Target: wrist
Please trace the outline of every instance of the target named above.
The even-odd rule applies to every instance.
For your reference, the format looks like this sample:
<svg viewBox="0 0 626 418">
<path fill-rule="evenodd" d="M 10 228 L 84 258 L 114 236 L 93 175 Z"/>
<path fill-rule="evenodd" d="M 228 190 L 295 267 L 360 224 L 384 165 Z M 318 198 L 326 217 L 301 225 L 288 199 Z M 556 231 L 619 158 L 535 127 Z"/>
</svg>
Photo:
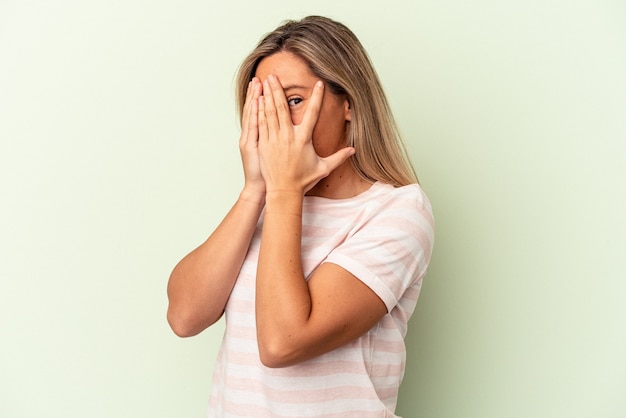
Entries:
<svg viewBox="0 0 626 418">
<path fill-rule="evenodd" d="M 243 190 L 241 191 L 239 196 L 239 200 L 254 204 L 263 206 L 265 203 L 265 199 L 266 193 L 264 189 L 244 186 Z"/>
<path fill-rule="evenodd" d="M 271 190 L 266 192 L 265 198 L 266 208 L 266 213 L 273 213 L 288 214 L 301 215 L 302 211 L 302 206 L 304 197 L 304 193 L 302 191 L 294 190 Z"/>
</svg>

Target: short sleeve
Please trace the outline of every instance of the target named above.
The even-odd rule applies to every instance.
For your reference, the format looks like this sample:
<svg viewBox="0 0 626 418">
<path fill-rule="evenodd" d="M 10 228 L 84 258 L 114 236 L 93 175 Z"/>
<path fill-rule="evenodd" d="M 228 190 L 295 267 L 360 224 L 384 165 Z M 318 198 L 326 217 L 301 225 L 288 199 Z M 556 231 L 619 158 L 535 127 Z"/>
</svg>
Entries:
<svg viewBox="0 0 626 418">
<path fill-rule="evenodd" d="M 336 247 L 328 256 L 325 261 L 338 265 L 350 272 L 375 292 L 385 304 L 389 313 L 396 306 L 408 288 L 421 281 L 426 272 L 430 259 L 434 242 L 434 220 L 430 203 L 420 187 L 416 184 L 399 188 L 390 188 L 378 205 L 374 205 L 365 220 L 355 228 L 342 244 Z"/>
</svg>

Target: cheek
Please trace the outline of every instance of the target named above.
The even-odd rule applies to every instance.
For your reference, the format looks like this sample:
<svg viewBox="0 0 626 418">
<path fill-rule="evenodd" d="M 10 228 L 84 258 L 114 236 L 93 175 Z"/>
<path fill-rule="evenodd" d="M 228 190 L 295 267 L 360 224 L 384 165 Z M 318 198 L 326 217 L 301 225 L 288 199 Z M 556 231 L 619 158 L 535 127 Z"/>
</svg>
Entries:
<svg viewBox="0 0 626 418">
<path fill-rule="evenodd" d="M 312 142 L 317 154 L 322 157 L 326 157 L 332 154 L 342 147 L 342 140 L 343 136 L 339 134 L 334 129 L 330 129 L 327 124 L 318 122 L 314 128 L 312 135 Z"/>
<path fill-rule="evenodd" d="M 291 115 L 292 124 L 294 125 L 298 125 L 302 122 L 303 116 L 303 112 L 299 111 L 291 111 L 290 115 Z"/>
</svg>

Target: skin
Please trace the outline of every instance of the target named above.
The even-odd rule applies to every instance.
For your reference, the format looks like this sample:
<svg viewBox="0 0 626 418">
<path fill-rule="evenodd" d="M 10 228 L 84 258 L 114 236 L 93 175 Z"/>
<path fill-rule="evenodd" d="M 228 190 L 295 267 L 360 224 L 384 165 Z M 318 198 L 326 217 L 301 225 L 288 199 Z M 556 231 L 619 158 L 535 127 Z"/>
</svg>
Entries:
<svg viewBox="0 0 626 418">
<path fill-rule="evenodd" d="M 256 77 L 250 83 L 243 114 L 240 147 L 245 178 L 244 187 L 237 202 L 208 240 L 180 261 L 172 273 L 168 287 L 169 300 L 168 319 L 174 331 L 181 336 L 195 335 L 216 321 L 221 316 L 245 256 L 261 210 L 265 205 L 265 215 L 257 273 L 256 302 L 257 336 L 261 361 L 268 367 L 284 367 L 310 359 L 332 350 L 364 334 L 387 313 L 384 303 L 372 290 L 346 270 L 331 263 L 324 263 L 315 270 L 307 282 L 304 277 L 301 261 L 302 205 L 305 194 L 335 199 L 350 197 L 361 193 L 371 186 L 355 173 L 348 160 L 355 150 L 344 146 L 346 130 L 351 117 L 349 104 L 345 97 L 334 95 L 311 72 L 304 61 L 289 52 L 280 52 L 263 59 L 257 67 Z"/>
</svg>

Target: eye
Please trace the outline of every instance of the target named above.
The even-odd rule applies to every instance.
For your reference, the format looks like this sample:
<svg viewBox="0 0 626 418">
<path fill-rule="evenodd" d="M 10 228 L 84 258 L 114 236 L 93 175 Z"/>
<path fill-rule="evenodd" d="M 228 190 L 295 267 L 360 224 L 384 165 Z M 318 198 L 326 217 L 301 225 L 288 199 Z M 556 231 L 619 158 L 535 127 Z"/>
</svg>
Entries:
<svg viewBox="0 0 626 418">
<path fill-rule="evenodd" d="M 294 98 L 289 98 L 287 101 L 289 106 L 292 107 L 296 106 L 301 103 L 303 99 L 298 97 L 292 97 Z"/>
</svg>

